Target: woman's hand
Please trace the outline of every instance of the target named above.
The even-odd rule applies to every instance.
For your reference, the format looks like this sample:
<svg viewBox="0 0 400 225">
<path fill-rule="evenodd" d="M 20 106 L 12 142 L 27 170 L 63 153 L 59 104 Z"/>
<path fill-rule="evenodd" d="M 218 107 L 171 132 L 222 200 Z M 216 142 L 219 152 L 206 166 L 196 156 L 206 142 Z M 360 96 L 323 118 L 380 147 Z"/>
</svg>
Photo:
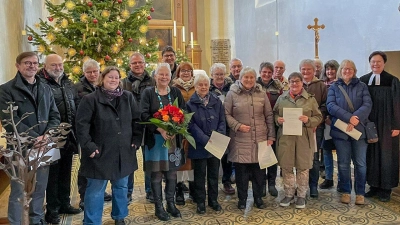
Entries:
<svg viewBox="0 0 400 225">
<path fill-rule="evenodd" d="M 271 146 L 273 144 L 273 140 L 267 140 L 267 146 Z"/>
<path fill-rule="evenodd" d="M 239 131 L 247 133 L 248 132 L 249 132 L 251 127 L 246 125 L 242 125 L 239 127 Z"/>
<path fill-rule="evenodd" d="M 99 151 L 97 149 L 88 157 L 93 158 L 94 158 L 96 154 L 99 154 Z"/>
<path fill-rule="evenodd" d="M 176 135 L 171 136 L 167 134 L 167 130 L 166 132 L 165 130 L 161 128 L 157 128 L 157 132 L 158 130 L 164 139 L 165 140 L 173 139 L 175 136 Z"/>
<path fill-rule="evenodd" d="M 332 122 L 329 116 L 327 116 L 326 120 L 325 118 L 325 122 L 327 125 L 331 125 L 331 121 Z"/>
<path fill-rule="evenodd" d="M 394 137 L 399 135 L 400 131 L 400 130 L 392 130 L 392 132 L 391 136 Z"/>
<path fill-rule="evenodd" d="M 353 130 L 354 126 L 355 125 L 349 124 L 348 125 L 346 129 L 347 132 L 351 132 Z"/>
<path fill-rule="evenodd" d="M 303 115 L 299 117 L 299 121 L 300 119 L 303 123 L 307 123 L 308 121 L 308 116 Z"/>
<path fill-rule="evenodd" d="M 359 118 L 356 116 L 352 116 L 350 119 L 350 124 L 354 125 L 352 126 L 357 126 L 359 123 Z"/>
<path fill-rule="evenodd" d="M 282 117 L 278 117 L 277 121 L 279 125 L 280 124 L 283 124 L 284 120 L 284 118 Z"/>
</svg>

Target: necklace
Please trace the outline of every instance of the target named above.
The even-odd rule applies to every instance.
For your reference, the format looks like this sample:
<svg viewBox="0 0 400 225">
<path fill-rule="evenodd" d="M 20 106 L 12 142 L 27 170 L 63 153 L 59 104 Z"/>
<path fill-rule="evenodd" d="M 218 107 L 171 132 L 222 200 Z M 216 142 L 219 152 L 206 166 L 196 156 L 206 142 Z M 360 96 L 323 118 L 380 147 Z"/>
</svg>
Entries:
<svg viewBox="0 0 400 225">
<path fill-rule="evenodd" d="M 155 92 L 157 95 L 159 102 L 160 106 L 159 109 L 162 109 L 164 106 L 162 102 L 161 95 L 160 97 L 159 92 L 156 86 L 155 88 Z M 169 104 L 173 105 L 172 104 L 172 103 L 170 95 L 170 89 L 168 85 L 167 89 L 168 97 Z"/>
</svg>

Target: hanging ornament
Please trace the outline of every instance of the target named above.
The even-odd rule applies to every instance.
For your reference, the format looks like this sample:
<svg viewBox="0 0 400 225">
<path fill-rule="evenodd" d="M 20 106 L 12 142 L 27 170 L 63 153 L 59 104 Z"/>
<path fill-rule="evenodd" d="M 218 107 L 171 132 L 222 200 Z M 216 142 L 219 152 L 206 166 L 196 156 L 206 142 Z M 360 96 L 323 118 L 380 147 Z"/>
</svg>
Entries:
<svg viewBox="0 0 400 225">
<path fill-rule="evenodd" d="M 142 45 L 146 45 L 146 38 L 145 37 L 141 37 L 139 40 L 139 43 Z"/>
<path fill-rule="evenodd" d="M 84 51 L 82 50 L 80 50 L 79 53 L 80 55 L 84 55 Z"/>
<path fill-rule="evenodd" d="M 117 36 L 117 42 L 119 45 L 123 45 L 124 41 L 123 37 L 119 36 L 118 38 Z"/>
<path fill-rule="evenodd" d="M 119 66 L 123 64 L 123 60 L 121 58 L 117 58 L 116 61 L 117 65 Z"/>
<path fill-rule="evenodd" d="M 69 10 L 73 10 L 75 7 L 76 6 L 74 2 L 72 1 L 68 1 L 66 2 L 65 3 L 65 7 Z"/>
<path fill-rule="evenodd" d="M 37 50 L 40 54 L 41 53 L 45 52 L 46 48 L 44 45 L 38 45 Z"/>
<path fill-rule="evenodd" d="M 132 43 L 134 41 L 132 40 L 134 39 L 130 38 L 129 37 L 128 42 Z"/>
<path fill-rule="evenodd" d="M 27 37 L 28 41 L 32 41 L 33 39 L 34 38 L 30 35 Z"/>
<path fill-rule="evenodd" d="M 100 68 L 100 71 L 104 71 L 107 67 L 106 65 L 102 65 Z"/>
<path fill-rule="evenodd" d="M 122 0 L 120 0 L 116 1 L 120 4 L 122 3 Z"/>
<path fill-rule="evenodd" d="M 149 15 L 148 17 L 147 15 L 147 19 L 150 20 L 153 18 Z"/>
<path fill-rule="evenodd" d="M 51 23 L 54 19 L 53 17 L 48 17 L 48 19 Z"/>
<path fill-rule="evenodd" d="M 150 58 L 151 56 L 151 54 L 150 53 L 146 53 L 145 57 L 146 55 L 146 58 Z"/>
<path fill-rule="evenodd" d="M 85 56 L 82 60 L 83 64 L 84 63 L 90 59 L 92 59 L 88 56 Z"/>
<path fill-rule="evenodd" d="M 99 23 L 97 22 L 99 21 L 95 18 L 91 21 L 95 24 Z"/>
<path fill-rule="evenodd" d="M 121 17 L 126 19 L 129 18 L 130 14 L 131 13 L 127 10 L 123 10 L 122 12 L 121 10 Z"/>
<path fill-rule="evenodd" d="M 134 7 L 136 5 L 136 1 L 134 0 L 128 0 L 128 6 L 130 7 Z"/>
<path fill-rule="evenodd" d="M 36 28 L 40 28 L 40 23 L 35 23 L 34 26 Z"/>
<path fill-rule="evenodd" d="M 74 57 L 72 56 L 76 55 L 77 52 L 76 51 L 74 48 L 70 48 L 67 50 L 67 54 L 71 57 Z"/>
<path fill-rule="evenodd" d="M 102 46 L 100 42 L 97 46 L 97 52 L 99 52 L 100 53 L 102 49 Z"/>
<path fill-rule="evenodd" d="M 72 73 L 75 74 L 80 74 L 81 72 L 81 67 L 79 66 L 74 66 L 72 69 Z"/>
<path fill-rule="evenodd" d="M 150 10 L 152 12 L 156 11 L 155 10 L 154 7 L 151 7 Z"/>
<path fill-rule="evenodd" d="M 108 55 L 107 54 L 104 58 L 106 62 L 107 61 L 111 60 L 111 57 Z"/>
<path fill-rule="evenodd" d="M 84 43 L 86 40 L 86 34 L 83 34 L 83 38 L 82 39 Z"/>
<path fill-rule="evenodd" d="M 103 58 L 99 58 L 98 60 L 97 58 L 97 63 L 98 61 L 100 65 L 104 65 L 105 63 L 105 62 Z"/>
<path fill-rule="evenodd" d="M 64 18 L 61 22 L 61 27 L 66 28 L 68 27 L 68 20 Z"/>
<path fill-rule="evenodd" d="M 116 33 L 117 35 L 121 35 L 122 33 L 119 29 Z"/>
<path fill-rule="evenodd" d="M 111 48 L 110 47 L 112 53 L 116 54 L 120 51 L 120 47 L 117 45 L 112 45 Z"/>
<path fill-rule="evenodd" d="M 81 22 L 86 23 L 88 22 L 88 15 L 85 13 L 84 13 L 80 15 L 80 18 Z"/>
<path fill-rule="evenodd" d="M 141 16 L 145 16 L 149 15 L 148 11 L 146 9 L 142 9 L 140 13 L 143 15 Z"/>
<path fill-rule="evenodd" d="M 104 10 L 101 12 L 101 16 L 105 18 L 108 18 L 110 15 L 110 11 L 106 10 Z"/>
<path fill-rule="evenodd" d="M 48 34 L 47 32 L 46 38 L 51 42 L 55 41 L 56 39 L 56 37 L 53 33 L 49 32 Z"/>
<path fill-rule="evenodd" d="M 92 7 L 93 5 L 93 4 L 90 0 L 88 3 L 87 1 L 87 6 Z"/>
<path fill-rule="evenodd" d="M 142 33 L 146 33 L 148 31 L 148 27 L 146 25 L 142 25 L 139 27 L 139 31 Z"/>
<path fill-rule="evenodd" d="M 120 70 L 121 79 L 123 79 L 127 77 L 126 71 L 124 70 Z M 122 64 L 121 63 L 121 65 L 122 65 Z"/>
</svg>

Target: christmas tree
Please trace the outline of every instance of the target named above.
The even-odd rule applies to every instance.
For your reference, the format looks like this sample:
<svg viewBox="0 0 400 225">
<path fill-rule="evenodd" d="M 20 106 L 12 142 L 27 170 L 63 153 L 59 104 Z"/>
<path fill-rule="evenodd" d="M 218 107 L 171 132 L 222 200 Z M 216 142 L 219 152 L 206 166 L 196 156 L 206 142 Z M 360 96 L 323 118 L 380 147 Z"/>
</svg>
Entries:
<svg viewBox="0 0 400 225">
<path fill-rule="evenodd" d="M 99 61 L 102 70 L 107 66 L 112 65 L 123 68 L 123 72 L 122 76 L 126 76 L 124 69 L 129 69 L 129 56 L 134 52 L 141 52 L 145 57 L 147 63 L 154 63 L 158 61 L 156 51 L 158 51 L 158 43 L 156 38 L 146 40 L 146 34 L 148 30 L 148 22 L 152 19 L 150 14 L 155 11 L 152 5 L 152 1 L 148 1 L 142 6 L 138 8 L 136 0 L 67 0 L 60 4 L 54 4 L 52 1 L 46 0 L 45 5 L 50 14 L 46 21 L 41 19 L 33 28 L 27 26 L 28 40 L 31 44 L 35 45 L 39 54 L 47 55 L 54 52 L 52 47 L 60 47 L 65 53 L 64 69 L 71 79 L 75 81 L 82 75 L 82 65 L 87 59 L 91 58 Z"/>
</svg>

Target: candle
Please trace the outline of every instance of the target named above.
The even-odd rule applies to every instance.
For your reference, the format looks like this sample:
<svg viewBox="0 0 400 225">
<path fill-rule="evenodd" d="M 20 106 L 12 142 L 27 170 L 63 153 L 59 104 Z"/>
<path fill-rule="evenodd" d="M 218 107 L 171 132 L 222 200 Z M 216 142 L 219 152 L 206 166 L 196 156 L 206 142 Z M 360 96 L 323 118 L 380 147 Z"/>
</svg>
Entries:
<svg viewBox="0 0 400 225">
<path fill-rule="evenodd" d="M 174 21 L 174 25 L 173 36 L 176 37 L 176 21 Z"/>
<path fill-rule="evenodd" d="M 191 49 L 192 48 L 193 49 L 194 48 L 193 39 L 193 32 L 190 33 Z"/>
<path fill-rule="evenodd" d="M 185 28 L 183 25 L 182 30 L 182 42 L 185 42 Z"/>
</svg>

